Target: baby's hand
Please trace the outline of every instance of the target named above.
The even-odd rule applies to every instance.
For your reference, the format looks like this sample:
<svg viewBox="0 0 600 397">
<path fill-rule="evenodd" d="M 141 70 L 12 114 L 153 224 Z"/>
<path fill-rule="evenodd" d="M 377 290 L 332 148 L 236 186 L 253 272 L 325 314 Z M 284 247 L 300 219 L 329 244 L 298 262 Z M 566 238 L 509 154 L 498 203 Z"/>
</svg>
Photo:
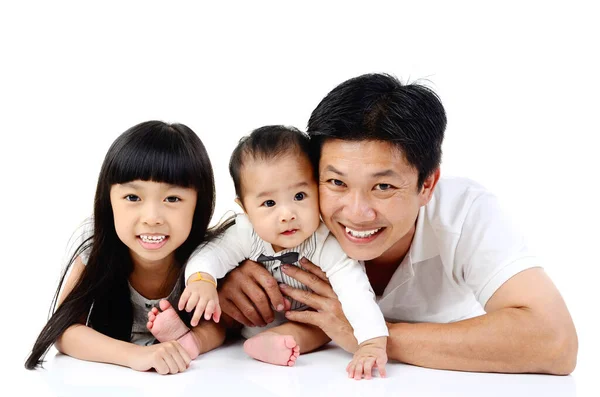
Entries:
<svg viewBox="0 0 600 397">
<path fill-rule="evenodd" d="M 190 277 L 187 286 L 181 296 L 178 305 L 178 309 L 190 312 L 195 309 L 191 322 L 191 326 L 197 326 L 203 313 L 206 320 L 212 319 L 218 324 L 221 314 L 221 309 L 219 303 L 217 290 L 215 285 L 209 281 L 200 280 L 196 281 L 197 275 L 195 274 Z M 211 276 L 205 273 L 200 273 L 203 279 L 215 281 Z"/>
<path fill-rule="evenodd" d="M 365 379 L 372 379 L 372 370 L 376 367 L 379 371 L 380 377 L 385 377 L 386 373 L 385 366 L 388 360 L 386 351 L 387 337 L 377 337 L 363 342 L 359 345 L 358 349 L 355 353 L 353 359 L 346 368 L 349 378 L 360 380 L 364 374 Z"/>
</svg>

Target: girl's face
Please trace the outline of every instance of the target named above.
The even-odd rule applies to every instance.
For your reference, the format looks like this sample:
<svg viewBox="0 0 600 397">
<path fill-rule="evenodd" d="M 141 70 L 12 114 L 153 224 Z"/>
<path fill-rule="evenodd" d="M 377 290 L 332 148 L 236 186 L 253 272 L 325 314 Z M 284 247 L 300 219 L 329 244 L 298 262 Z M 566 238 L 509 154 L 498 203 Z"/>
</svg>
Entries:
<svg viewBox="0 0 600 397">
<path fill-rule="evenodd" d="M 129 248 L 134 266 L 160 266 L 172 264 L 174 251 L 186 241 L 190 233 L 197 199 L 196 189 L 149 181 L 136 180 L 122 184 L 116 184 L 111 187 L 110 194 L 111 204 L 114 216 L 115 228 L 119 239 Z"/>
</svg>

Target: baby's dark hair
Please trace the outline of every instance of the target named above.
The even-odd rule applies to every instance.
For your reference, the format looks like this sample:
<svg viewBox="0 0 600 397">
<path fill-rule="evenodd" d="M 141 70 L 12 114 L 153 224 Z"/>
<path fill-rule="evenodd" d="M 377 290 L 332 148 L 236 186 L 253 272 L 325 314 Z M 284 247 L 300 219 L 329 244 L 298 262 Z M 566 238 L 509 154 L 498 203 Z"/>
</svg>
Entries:
<svg viewBox="0 0 600 397">
<path fill-rule="evenodd" d="M 273 160 L 285 155 L 295 154 L 298 155 L 305 155 L 310 161 L 310 140 L 307 134 L 294 127 L 279 125 L 270 125 L 253 130 L 249 135 L 242 137 L 231 155 L 229 166 L 229 171 L 234 183 L 236 195 L 241 199 L 242 198 L 241 183 L 241 170 L 247 160 Z"/>
</svg>

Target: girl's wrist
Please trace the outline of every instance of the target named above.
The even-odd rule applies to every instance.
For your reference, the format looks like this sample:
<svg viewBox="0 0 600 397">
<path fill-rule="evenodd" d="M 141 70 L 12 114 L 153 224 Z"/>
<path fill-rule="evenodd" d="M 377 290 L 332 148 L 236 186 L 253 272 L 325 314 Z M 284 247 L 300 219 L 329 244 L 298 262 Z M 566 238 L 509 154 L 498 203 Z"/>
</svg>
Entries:
<svg viewBox="0 0 600 397">
<path fill-rule="evenodd" d="M 137 356 L 141 353 L 146 346 L 142 346 L 132 343 L 128 343 L 127 348 L 121 350 L 123 359 L 122 365 L 132 369 L 134 369 L 134 363 Z"/>
</svg>

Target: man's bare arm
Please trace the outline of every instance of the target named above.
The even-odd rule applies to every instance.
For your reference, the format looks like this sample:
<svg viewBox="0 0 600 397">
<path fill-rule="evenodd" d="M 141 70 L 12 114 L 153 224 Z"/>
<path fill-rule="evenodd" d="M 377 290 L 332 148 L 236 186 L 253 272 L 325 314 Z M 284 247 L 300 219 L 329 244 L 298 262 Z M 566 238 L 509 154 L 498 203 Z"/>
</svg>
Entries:
<svg viewBox="0 0 600 397">
<path fill-rule="evenodd" d="M 573 322 L 563 299 L 551 280 L 541 268 L 532 268 L 519 273 L 502 285 L 488 301 L 485 308 L 487 314 L 475 318 L 448 324 L 434 324 L 430 323 L 410 324 L 405 323 L 389 324 L 388 352 L 389 358 L 420 366 L 433 368 L 485 372 L 569 374 L 575 369 L 578 347 L 578 340 Z"/>
</svg>

